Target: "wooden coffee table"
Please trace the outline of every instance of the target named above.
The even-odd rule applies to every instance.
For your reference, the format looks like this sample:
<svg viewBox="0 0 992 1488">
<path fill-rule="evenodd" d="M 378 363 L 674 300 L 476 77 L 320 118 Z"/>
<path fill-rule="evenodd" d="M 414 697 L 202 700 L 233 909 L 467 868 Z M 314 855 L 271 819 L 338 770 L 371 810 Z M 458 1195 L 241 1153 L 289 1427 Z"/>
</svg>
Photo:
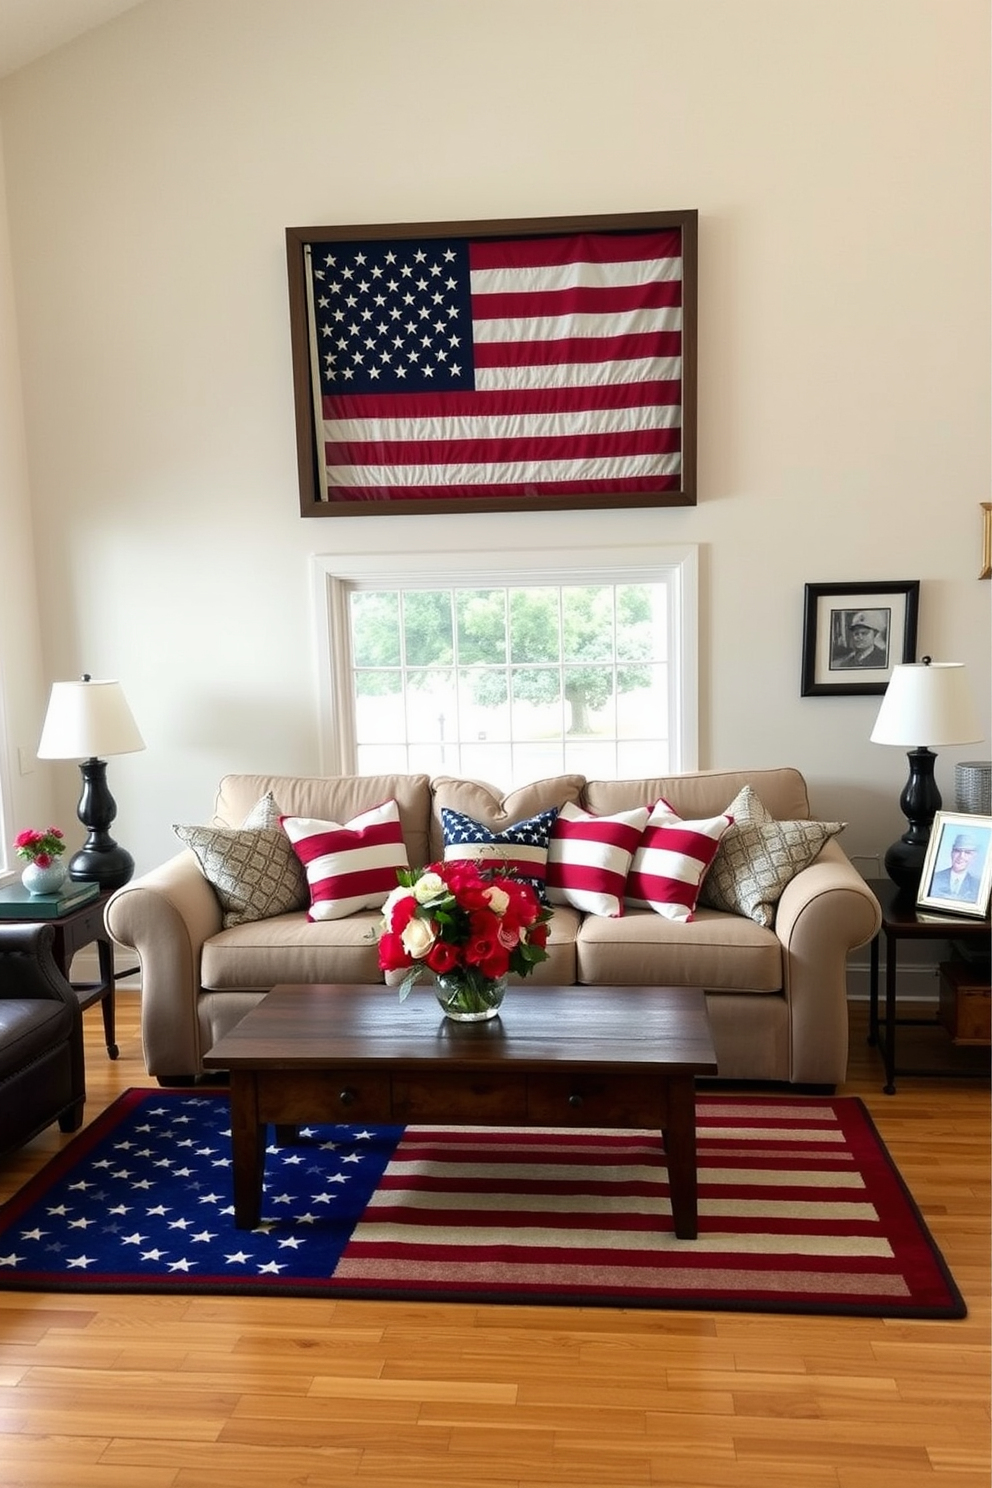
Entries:
<svg viewBox="0 0 992 1488">
<path fill-rule="evenodd" d="M 395 990 L 379 985 L 278 985 L 203 1057 L 205 1067 L 230 1071 L 235 1225 L 249 1230 L 260 1223 L 267 1124 L 275 1125 L 277 1142 L 290 1141 L 301 1122 L 445 1124 L 646 1129 L 660 1131 L 667 1161 L 675 1236 L 696 1239 L 698 1225 L 694 1078 L 718 1072 L 703 992 L 693 988 L 550 986 L 511 985 L 500 1017 L 481 1023 L 458 1023 L 444 1018 L 429 987 L 419 987 L 401 1004 Z"/>
</svg>

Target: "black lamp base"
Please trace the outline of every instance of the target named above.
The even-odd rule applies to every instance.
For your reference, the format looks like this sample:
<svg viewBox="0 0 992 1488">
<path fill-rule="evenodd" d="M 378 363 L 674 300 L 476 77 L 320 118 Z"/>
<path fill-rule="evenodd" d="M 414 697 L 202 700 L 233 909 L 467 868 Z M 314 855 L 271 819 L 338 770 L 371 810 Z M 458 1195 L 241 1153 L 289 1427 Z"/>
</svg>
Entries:
<svg viewBox="0 0 992 1488">
<path fill-rule="evenodd" d="M 885 872 L 903 894 L 915 898 L 922 878 L 922 872 L 927 848 L 902 838 L 890 846 L 884 857 Z"/>
<path fill-rule="evenodd" d="M 936 755 L 929 748 L 921 747 L 907 752 L 911 773 L 900 797 L 900 807 L 908 822 L 907 832 L 885 852 L 884 863 L 887 874 L 905 896 L 917 896 L 934 817 L 941 807 L 942 799 L 934 777 Z"/>
<path fill-rule="evenodd" d="M 77 817 L 89 831 L 82 849 L 71 858 L 68 867 L 68 875 L 71 881 L 95 881 L 105 893 L 118 888 L 129 882 L 134 870 L 134 858 L 110 836 L 109 828 L 116 815 L 116 804 L 106 783 L 106 761 L 91 757 L 79 764 L 84 786 L 77 808 Z"/>
</svg>

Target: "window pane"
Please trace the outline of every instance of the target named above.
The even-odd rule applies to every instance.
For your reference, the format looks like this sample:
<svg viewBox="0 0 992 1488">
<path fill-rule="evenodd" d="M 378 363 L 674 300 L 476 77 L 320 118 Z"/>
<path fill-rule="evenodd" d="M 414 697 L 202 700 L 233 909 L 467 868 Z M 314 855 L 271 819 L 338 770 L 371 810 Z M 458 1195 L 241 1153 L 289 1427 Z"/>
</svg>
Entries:
<svg viewBox="0 0 992 1488">
<path fill-rule="evenodd" d="M 355 675 L 355 704 L 356 738 L 359 744 L 389 740 L 402 741 L 405 736 L 405 728 L 402 681 L 398 671 L 365 671 Z"/>
<path fill-rule="evenodd" d="M 506 589 L 483 590 L 459 590 L 455 595 L 458 631 L 458 659 L 461 665 L 469 666 L 479 663 L 494 665 L 506 662 Z"/>
<path fill-rule="evenodd" d="M 406 771 L 425 773 L 430 775 L 451 773 L 456 774 L 460 773 L 457 746 L 453 747 L 440 742 L 411 744 L 407 754 L 407 763 L 405 767 Z"/>
<path fill-rule="evenodd" d="M 514 777 L 512 749 L 507 742 L 463 744 L 461 751 L 460 773 L 469 778 L 484 780 L 500 786 L 517 778 L 521 784 L 526 783 L 521 777 Z"/>
<path fill-rule="evenodd" d="M 424 666 L 449 664 L 453 661 L 452 598 L 450 591 L 429 591 L 407 590 L 403 596 L 403 632 L 406 664 L 410 666 Z"/>
<path fill-rule="evenodd" d="M 565 661 L 612 662 L 614 651 L 614 590 L 612 586 L 594 587 L 571 586 L 562 590 L 563 626 L 563 649 Z"/>
<path fill-rule="evenodd" d="M 668 741 L 664 739 L 638 741 L 629 743 L 621 741 L 617 748 L 617 779 L 634 779 L 668 774 L 671 770 L 671 761 Z"/>
<path fill-rule="evenodd" d="M 510 624 L 510 659 L 516 663 L 530 663 L 559 660 L 561 652 L 559 601 L 560 593 L 559 589 L 535 587 L 511 590 L 509 596 Z"/>
<path fill-rule="evenodd" d="M 510 736 L 510 715 L 508 675 L 506 669 L 478 667 L 459 671 L 458 692 L 462 739 L 466 741 L 508 740 Z"/>
<path fill-rule="evenodd" d="M 666 665 L 624 670 L 618 676 L 632 680 L 626 687 L 621 679 L 617 703 L 617 736 L 623 738 L 642 737 L 667 738 L 669 733 L 667 674 Z"/>
<path fill-rule="evenodd" d="M 613 733 L 615 677 L 613 667 L 609 666 L 566 667 L 563 671 L 563 685 L 568 706 L 568 735 L 585 735 L 601 732 L 605 729 Z"/>
<path fill-rule="evenodd" d="M 616 763 L 616 746 L 613 740 L 569 739 L 565 745 L 564 760 L 564 770 L 581 774 L 590 779 L 606 779 L 623 778 L 617 776 Z"/>
<path fill-rule="evenodd" d="M 666 596 L 663 586 L 640 586 L 623 585 L 616 588 L 617 620 L 617 661 L 662 660 L 666 654 L 667 627 Z"/>
<path fill-rule="evenodd" d="M 521 785 L 562 773 L 563 767 L 563 756 L 560 742 L 540 744 L 525 744 L 515 745 L 513 751 L 511 780 Z"/>
<path fill-rule="evenodd" d="M 457 739 L 459 734 L 458 704 L 454 688 L 454 677 L 450 670 L 426 669 L 408 673 L 407 712 L 407 736 L 410 742 L 442 741 L 446 738 Z"/>
<path fill-rule="evenodd" d="M 561 738 L 562 724 L 560 674 L 557 669 L 543 668 L 513 668 L 511 672 L 512 706 L 512 733 L 514 740 L 530 740 L 549 737 Z"/>
<path fill-rule="evenodd" d="M 356 749 L 357 774 L 365 775 L 400 773 L 408 773 L 412 767 L 408 761 L 406 748 L 394 742 L 387 745 L 381 744 L 359 744 Z"/>
<path fill-rule="evenodd" d="M 354 665 L 359 667 L 399 666 L 401 659 L 399 621 L 399 594 L 395 591 L 358 591 L 351 594 L 352 653 Z"/>
</svg>

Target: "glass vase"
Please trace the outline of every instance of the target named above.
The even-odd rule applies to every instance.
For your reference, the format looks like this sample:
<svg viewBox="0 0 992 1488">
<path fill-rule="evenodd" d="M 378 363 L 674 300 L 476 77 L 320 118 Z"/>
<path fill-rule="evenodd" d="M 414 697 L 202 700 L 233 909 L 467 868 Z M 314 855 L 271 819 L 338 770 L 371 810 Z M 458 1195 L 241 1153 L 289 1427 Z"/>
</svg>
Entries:
<svg viewBox="0 0 992 1488">
<path fill-rule="evenodd" d="M 483 975 L 474 968 L 455 968 L 448 973 L 434 973 L 434 988 L 438 1001 L 446 1016 L 456 1021 L 477 1022 L 497 1017 L 506 991 L 506 978 L 492 978 Z"/>
<path fill-rule="evenodd" d="M 30 861 L 21 872 L 21 882 L 30 895 L 45 895 L 57 893 L 63 886 L 66 876 L 65 866 L 57 860 L 44 867 Z"/>
</svg>

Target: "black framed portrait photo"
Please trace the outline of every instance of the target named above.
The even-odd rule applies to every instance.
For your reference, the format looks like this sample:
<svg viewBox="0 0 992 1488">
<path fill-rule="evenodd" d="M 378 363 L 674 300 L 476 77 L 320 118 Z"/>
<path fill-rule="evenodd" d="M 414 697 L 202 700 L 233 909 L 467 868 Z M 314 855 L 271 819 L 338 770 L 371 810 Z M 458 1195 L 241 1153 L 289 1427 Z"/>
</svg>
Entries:
<svg viewBox="0 0 992 1488">
<path fill-rule="evenodd" d="M 883 695 L 895 665 L 915 661 L 920 581 L 883 581 L 863 584 L 806 584 L 801 695 Z"/>
</svg>

